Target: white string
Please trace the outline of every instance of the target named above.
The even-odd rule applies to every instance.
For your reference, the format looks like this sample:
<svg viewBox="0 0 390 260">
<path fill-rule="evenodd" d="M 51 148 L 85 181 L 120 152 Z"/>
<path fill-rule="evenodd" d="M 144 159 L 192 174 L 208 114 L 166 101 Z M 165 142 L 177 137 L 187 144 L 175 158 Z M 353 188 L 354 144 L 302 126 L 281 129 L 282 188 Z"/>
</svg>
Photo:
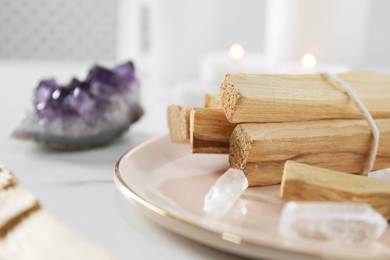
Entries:
<svg viewBox="0 0 390 260">
<path fill-rule="evenodd" d="M 352 88 L 346 83 L 336 75 L 332 73 L 327 72 L 322 74 L 329 80 L 335 83 L 341 87 L 349 96 L 353 101 L 358 108 L 360 109 L 371 128 L 374 139 L 374 141 L 371 148 L 369 160 L 362 174 L 363 175 L 367 176 L 369 172 L 373 169 L 378 149 L 380 138 L 380 133 L 378 128 L 372 116 L 366 107 L 361 101 Z"/>
</svg>

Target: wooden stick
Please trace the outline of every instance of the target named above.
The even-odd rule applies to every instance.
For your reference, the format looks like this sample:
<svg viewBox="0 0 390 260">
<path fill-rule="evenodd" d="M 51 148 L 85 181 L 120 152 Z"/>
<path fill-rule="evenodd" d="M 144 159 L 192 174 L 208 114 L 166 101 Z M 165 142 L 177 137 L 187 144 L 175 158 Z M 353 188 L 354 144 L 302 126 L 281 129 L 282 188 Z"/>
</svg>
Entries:
<svg viewBox="0 0 390 260">
<path fill-rule="evenodd" d="M 28 259 L 94 259 L 105 260 L 114 258 L 70 230 L 57 220 L 49 213 L 41 207 L 34 195 L 17 182 L 12 174 L 10 181 L 12 185 L 0 186 L 0 259 L 13 259 L 17 260 Z M 0 181 L 4 180 L 3 176 L 4 168 L 0 166 Z"/>
<path fill-rule="evenodd" d="M 220 101 L 220 96 L 221 95 L 217 94 L 206 93 L 204 99 L 204 108 L 222 108 Z"/>
<path fill-rule="evenodd" d="M 170 105 L 167 109 L 168 126 L 170 135 L 171 142 L 176 143 L 190 143 L 190 118 L 191 108 L 185 107 L 178 105 Z M 204 99 L 204 104 L 205 108 L 221 108 L 219 94 L 214 94 L 206 93 Z"/>
<path fill-rule="evenodd" d="M 5 233 L 13 226 L 14 220 L 19 218 L 34 209 L 40 206 L 35 197 L 27 190 L 23 187 L 19 185 L 16 185 L 6 189 L 0 190 L 0 236 Z"/>
<path fill-rule="evenodd" d="M 278 184 L 282 178 L 283 166 L 286 160 L 293 160 L 321 167 L 352 173 L 361 173 L 364 167 L 371 147 L 372 134 L 366 120 L 321 120 L 315 121 L 259 124 L 240 124 L 233 131 L 230 141 L 230 154 L 229 158 L 231 166 L 243 170 L 247 176 L 250 186 Z M 380 169 L 390 167 L 390 119 L 377 119 L 376 122 L 381 134 L 381 139 L 374 169 Z"/>
<path fill-rule="evenodd" d="M 378 179 L 355 175 L 345 173 L 312 166 L 292 161 L 287 161 L 284 168 L 283 178 L 281 188 L 281 197 L 286 200 L 305 201 L 325 201 L 348 202 L 353 202 L 368 203 L 386 218 L 390 221 L 390 180 Z"/>
<path fill-rule="evenodd" d="M 101 260 L 116 259 L 102 250 L 96 247 L 86 240 L 73 232 L 61 223 L 46 210 L 38 209 L 25 215 L 17 225 L 12 228 L 5 236 L 0 238 L 0 253 L 1 259 L 11 259 L 15 260 L 30 259 L 60 259 L 72 259 L 78 260 L 87 259 L 97 259 Z"/>
<path fill-rule="evenodd" d="M 190 143 L 190 130 L 189 132 L 190 124 L 190 116 L 191 108 L 189 108 L 177 105 L 170 105 L 167 109 L 167 113 L 168 125 L 170 136 L 171 142 L 178 143 Z"/>
<path fill-rule="evenodd" d="M 322 74 L 299 75 L 266 75 L 244 74 L 227 74 L 221 86 L 221 103 L 229 122 L 235 123 L 252 122 L 280 122 L 328 119 L 362 118 L 361 112 L 340 87 L 326 80 Z M 371 73 L 354 73 L 337 74 L 338 76 L 353 88 L 374 117 L 390 117 L 390 76 Z"/>
<path fill-rule="evenodd" d="M 190 132 L 192 148 L 193 153 L 229 153 L 229 144 L 230 136 L 234 129 L 235 125 L 228 122 L 222 109 L 195 108 L 191 111 L 190 128 Z"/>
</svg>

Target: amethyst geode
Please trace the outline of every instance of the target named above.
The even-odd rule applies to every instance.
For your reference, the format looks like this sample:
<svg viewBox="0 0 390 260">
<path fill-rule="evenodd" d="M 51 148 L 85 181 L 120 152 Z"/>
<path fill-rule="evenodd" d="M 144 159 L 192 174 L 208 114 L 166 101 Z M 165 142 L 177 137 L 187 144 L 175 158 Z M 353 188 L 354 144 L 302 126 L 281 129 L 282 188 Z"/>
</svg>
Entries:
<svg viewBox="0 0 390 260">
<path fill-rule="evenodd" d="M 96 65 L 90 70 L 85 80 L 74 79 L 66 86 L 59 85 L 54 78 L 40 81 L 34 91 L 33 108 L 19 126 L 13 133 L 14 137 L 21 139 L 33 139 L 50 147 L 66 149 L 79 149 L 105 145 L 126 131 L 132 123 L 136 121 L 142 116 L 143 112 L 139 102 L 139 83 L 136 77 L 133 62 L 128 62 L 111 69 Z"/>
</svg>

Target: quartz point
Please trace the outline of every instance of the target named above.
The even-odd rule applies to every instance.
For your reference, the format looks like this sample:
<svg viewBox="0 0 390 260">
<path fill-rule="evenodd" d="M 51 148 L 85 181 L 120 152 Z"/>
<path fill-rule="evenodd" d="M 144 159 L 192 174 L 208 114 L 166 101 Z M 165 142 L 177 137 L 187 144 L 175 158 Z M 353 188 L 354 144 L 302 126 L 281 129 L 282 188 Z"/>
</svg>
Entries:
<svg viewBox="0 0 390 260">
<path fill-rule="evenodd" d="M 386 179 L 390 179 L 390 168 L 385 168 L 387 169 L 376 170 L 378 171 L 373 171 L 368 173 L 368 177 L 373 178 Z"/>
<path fill-rule="evenodd" d="M 368 243 L 373 242 L 379 238 L 385 231 L 387 227 L 387 221 L 384 217 L 374 210 L 368 204 L 360 203 L 317 202 L 288 202 L 283 208 L 279 224 L 279 233 L 285 237 L 297 241 L 315 241 L 332 242 L 353 244 L 354 243 Z"/>
<path fill-rule="evenodd" d="M 204 201 L 203 211 L 208 215 L 216 219 L 220 219 L 226 215 L 240 197 L 244 191 L 248 188 L 248 183 L 247 179 L 245 175 L 242 170 L 230 168 L 223 174 L 219 177 L 212 187 L 205 196 Z"/>
</svg>

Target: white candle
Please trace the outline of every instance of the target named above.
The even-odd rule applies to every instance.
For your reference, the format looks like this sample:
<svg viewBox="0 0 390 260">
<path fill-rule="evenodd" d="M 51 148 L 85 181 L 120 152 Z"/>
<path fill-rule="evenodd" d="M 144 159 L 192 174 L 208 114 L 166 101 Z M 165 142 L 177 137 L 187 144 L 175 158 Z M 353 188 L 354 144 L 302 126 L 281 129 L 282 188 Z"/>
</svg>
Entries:
<svg viewBox="0 0 390 260">
<path fill-rule="evenodd" d="M 223 81 L 225 74 L 232 73 L 263 73 L 267 72 L 265 59 L 263 54 L 259 53 L 246 53 L 244 48 L 240 44 L 232 45 L 229 51 L 218 51 L 206 54 L 201 58 L 200 67 L 200 76 L 202 83 L 218 90 L 219 84 Z"/>
<path fill-rule="evenodd" d="M 267 2 L 267 13 L 265 49 L 271 65 L 279 65 L 281 61 L 298 60 L 307 52 L 313 52 L 321 62 L 339 62 L 353 66 L 358 64 L 364 53 L 367 25 L 369 21 L 369 14 L 370 0 L 273 0 Z"/>
<path fill-rule="evenodd" d="M 138 71 L 142 71 L 145 79 L 153 80 L 159 84 L 166 85 L 170 85 L 176 81 L 196 77 L 196 71 L 198 68 L 198 58 L 216 44 L 218 36 L 215 32 L 218 31 L 219 25 L 215 20 L 219 21 L 222 16 L 221 10 L 222 0 L 215 1 L 201 0 L 182 1 L 180 0 L 120 0 L 119 16 L 118 23 L 119 30 L 118 41 L 118 60 L 129 59 L 134 60 Z"/>
<path fill-rule="evenodd" d="M 321 62 L 317 60 L 317 56 L 312 53 L 307 53 L 302 56 L 301 60 L 289 61 L 282 62 L 275 68 L 273 72 L 277 73 L 300 74 L 320 73 L 323 72 L 339 73 L 346 72 L 350 70 L 348 66 L 344 64 L 340 63 Z"/>
</svg>

